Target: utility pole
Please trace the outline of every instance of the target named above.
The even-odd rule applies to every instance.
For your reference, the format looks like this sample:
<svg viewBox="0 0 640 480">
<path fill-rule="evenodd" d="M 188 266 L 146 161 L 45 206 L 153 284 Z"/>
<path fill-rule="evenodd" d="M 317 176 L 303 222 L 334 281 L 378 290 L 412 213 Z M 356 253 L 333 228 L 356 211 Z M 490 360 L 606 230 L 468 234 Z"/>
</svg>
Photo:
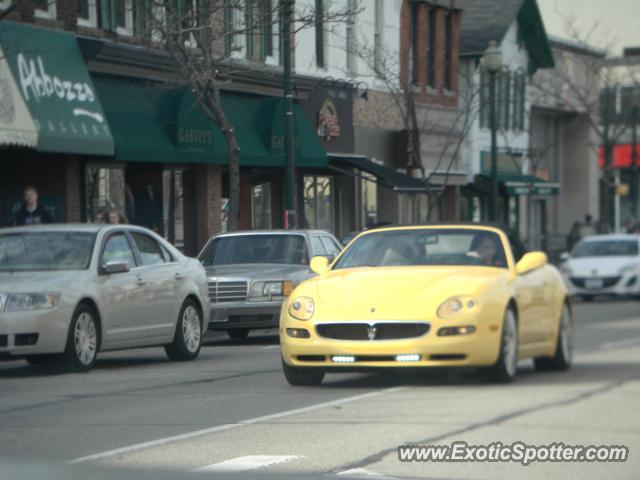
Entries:
<svg viewBox="0 0 640 480">
<path fill-rule="evenodd" d="M 638 148 L 637 139 L 637 134 L 638 112 L 639 108 L 635 102 L 635 96 L 631 111 L 631 132 L 632 136 L 631 145 L 631 166 L 632 170 L 631 191 L 631 213 L 637 223 L 638 219 L 638 206 L 639 172 L 637 148 Z"/>
<path fill-rule="evenodd" d="M 294 0 L 281 0 L 281 13 L 282 17 L 281 28 L 282 47 L 283 49 L 283 72 L 285 116 L 284 120 L 285 126 L 284 132 L 285 154 L 285 206 L 284 227 L 288 229 L 292 229 L 297 227 L 295 184 L 295 157 L 294 120 L 292 88 L 291 45 L 291 28 L 293 12 Z"/>
<path fill-rule="evenodd" d="M 496 42 L 492 40 L 489 45 L 483 56 L 483 67 L 489 75 L 489 124 L 491 132 L 491 180 L 490 217 L 490 222 L 498 222 L 499 218 L 498 209 L 498 184 L 497 157 L 497 132 L 496 109 L 496 74 L 501 71 L 503 64 L 502 53 Z M 483 90 L 484 85 L 480 86 Z"/>
</svg>

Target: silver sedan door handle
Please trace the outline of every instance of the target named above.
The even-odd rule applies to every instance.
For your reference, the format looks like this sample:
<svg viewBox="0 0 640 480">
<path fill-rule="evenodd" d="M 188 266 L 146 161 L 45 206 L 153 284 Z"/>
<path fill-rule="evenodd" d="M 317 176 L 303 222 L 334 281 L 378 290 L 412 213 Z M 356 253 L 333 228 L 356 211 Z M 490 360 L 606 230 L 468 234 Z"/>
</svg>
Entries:
<svg viewBox="0 0 640 480">
<path fill-rule="evenodd" d="M 137 278 L 136 282 L 138 286 L 142 286 L 146 285 L 147 282 L 142 279 L 141 277 L 137 277 Z"/>
<path fill-rule="evenodd" d="M 178 272 L 176 272 L 175 275 L 175 279 L 179 281 L 184 279 L 184 276 Z"/>
</svg>

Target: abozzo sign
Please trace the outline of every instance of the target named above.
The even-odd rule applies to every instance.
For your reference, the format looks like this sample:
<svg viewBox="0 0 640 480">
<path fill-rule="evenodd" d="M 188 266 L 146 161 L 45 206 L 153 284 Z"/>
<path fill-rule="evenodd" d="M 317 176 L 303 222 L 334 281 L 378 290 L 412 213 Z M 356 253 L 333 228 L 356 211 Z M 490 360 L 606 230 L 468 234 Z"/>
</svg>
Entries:
<svg viewBox="0 0 640 480">
<path fill-rule="evenodd" d="M 73 81 L 55 76 L 49 75 L 46 71 L 43 59 L 39 55 L 35 59 L 28 59 L 20 52 L 17 59 L 20 86 L 26 101 L 33 101 L 39 102 L 43 99 L 54 97 L 64 101 L 90 104 L 95 102 L 96 98 L 91 86 L 86 83 Z M 85 116 L 93 118 L 97 122 L 101 123 L 105 120 L 100 113 L 88 111 L 82 108 L 73 109 L 74 116 Z"/>
</svg>

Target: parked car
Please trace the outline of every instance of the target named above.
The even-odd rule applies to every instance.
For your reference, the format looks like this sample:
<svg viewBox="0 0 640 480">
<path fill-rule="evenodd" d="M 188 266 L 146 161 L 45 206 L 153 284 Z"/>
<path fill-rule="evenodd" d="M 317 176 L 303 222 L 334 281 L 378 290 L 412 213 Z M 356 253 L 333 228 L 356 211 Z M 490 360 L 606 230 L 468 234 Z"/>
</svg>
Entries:
<svg viewBox="0 0 640 480">
<path fill-rule="evenodd" d="M 211 313 L 209 326 L 210 330 L 225 331 L 231 338 L 238 339 L 246 338 L 251 330 L 278 326 L 279 313 L 284 298 L 302 281 L 314 275 L 309 266 L 311 257 L 321 256 L 330 262 L 339 254 L 341 247 L 337 240 L 325 231 L 315 230 L 287 230 L 283 231 L 255 231 L 227 233 L 213 237 L 204 248 L 199 257 L 207 272 Z"/>
<path fill-rule="evenodd" d="M 561 256 L 562 262 L 561 269 L 571 294 L 588 301 L 593 299 L 595 295 L 640 296 L 640 235 L 626 234 L 616 234 L 614 235 L 599 235 L 586 237 L 577 244 L 570 253 L 566 253 Z"/>
<path fill-rule="evenodd" d="M 197 260 L 186 257 L 158 235 L 144 228 L 121 225 L 48 225 L 0 229 L 0 356 L 11 359 L 24 358 L 31 364 L 40 364 L 61 358 L 72 370 L 87 371 L 93 367 L 99 351 L 163 345 L 171 360 L 193 360 L 199 355 L 202 337 L 209 318 L 206 273 Z"/>
<path fill-rule="evenodd" d="M 284 376 L 291 385 L 316 385 L 322 382 L 325 373 L 382 368 L 478 367 L 497 381 L 508 382 L 516 376 L 518 359 L 533 358 L 537 369 L 568 369 L 571 363 L 573 323 L 569 299 L 561 275 L 542 252 L 525 252 L 523 246 L 501 229 L 473 224 L 384 228 L 367 231 L 355 239 L 330 266 L 325 258 L 315 257 L 310 265 L 319 276 L 301 283 L 283 304 L 280 322 L 280 339 Z"/>
</svg>

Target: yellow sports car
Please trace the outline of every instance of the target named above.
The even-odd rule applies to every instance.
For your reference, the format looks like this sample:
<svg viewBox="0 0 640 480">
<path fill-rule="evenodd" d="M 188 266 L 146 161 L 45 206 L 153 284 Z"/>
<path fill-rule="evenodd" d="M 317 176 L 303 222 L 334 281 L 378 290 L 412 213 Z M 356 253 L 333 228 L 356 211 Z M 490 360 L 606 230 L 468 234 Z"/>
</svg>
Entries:
<svg viewBox="0 0 640 480">
<path fill-rule="evenodd" d="M 322 383 L 325 373 L 351 369 L 363 370 L 384 367 L 480 367 L 496 381 L 509 382 L 516 376 L 518 359 L 533 358 L 537 369 L 568 369 L 572 354 L 572 314 L 568 295 L 560 274 L 541 251 L 526 253 L 521 244 L 501 229 L 477 224 L 383 228 L 364 232 L 354 239 L 330 266 L 324 257 L 313 257 L 310 267 L 319 275 L 299 285 L 283 305 L 280 320 L 280 338 L 284 375 L 291 385 L 312 385 Z"/>
</svg>

